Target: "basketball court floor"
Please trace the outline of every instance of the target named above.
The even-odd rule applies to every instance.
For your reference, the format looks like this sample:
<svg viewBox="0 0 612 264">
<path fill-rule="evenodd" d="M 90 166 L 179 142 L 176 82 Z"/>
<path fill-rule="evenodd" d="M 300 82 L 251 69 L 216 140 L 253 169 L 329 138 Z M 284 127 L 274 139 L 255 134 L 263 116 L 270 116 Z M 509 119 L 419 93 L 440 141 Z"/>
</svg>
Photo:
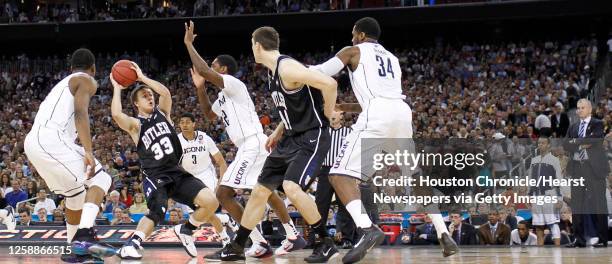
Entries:
<svg viewBox="0 0 612 264">
<path fill-rule="evenodd" d="M 542 248 L 532 247 L 521 248 L 483 247 L 464 247 L 459 254 L 446 258 L 441 255 L 439 247 L 382 247 L 372 250 L 364 260 L 358 263 L 369 264 L 379 263 L 388 264 L 415 263 L 421 264 L 448 263 L 454 264 L 465 263 L 499 264 L 508 263 L 550 264 L 565 263 L 579 264 L 584 263 L 592 264 L 607 263 L 612 263 L 612 248 L 587 248 L 577 249 L 546 247 Z M 216 250 L 211 248 L 203 248 L 199 250 L 200 257 L 196 259 L 189 258 L 182 248 L 147 248 L 144 259 L 140 261 L 122 261 L 115 257 L 105 259 L 107 263 L 143 264 L 150 263 L 157 263 L 162 264 L 173 263 L 186 264 L 207 263 L 201 257 Z M 57 256 L 10 256 L 7 248 L 1 248 L 0 253 L 0 264 L 9 263 L 43 263 L 47 264 L 56 263 L 62 263 Z M 285 257 L 273 257 L 261 260 L 255 259 L 247 259 L 246 263 L 267 263 L 281 264 L 304 263 L 303 258 L 310 254 L 312 250 L 301 250 Z M 332 263 L 341 263 L 341 257 Z M 341 250 L 341 256 L 348 250 Z"/>
</svg>

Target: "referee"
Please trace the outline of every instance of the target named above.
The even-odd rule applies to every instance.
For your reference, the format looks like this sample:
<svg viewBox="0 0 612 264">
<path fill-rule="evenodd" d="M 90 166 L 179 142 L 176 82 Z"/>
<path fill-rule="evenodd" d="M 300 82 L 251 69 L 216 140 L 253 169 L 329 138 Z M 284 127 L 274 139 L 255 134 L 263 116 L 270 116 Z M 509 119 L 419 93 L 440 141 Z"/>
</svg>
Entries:
<svg viewBox="0 0 612 264">
<path fill-rule="evenodd" d="M 330 169 L 333 165 L 334 160 L 338 153 L 346 136 L 351 132 L 351 128 L 347 127 L 343 125 L 343 112 L 334 112 L 331 118 L 331 122 L 329 130 L 331 137 L 331 144 L 330 149 L 319 173 L 317 177 L 318 179 L 317 189 L 315 193 L 315 200 L 319 212 L 323 221 L 327 222 L 328 217 L 334 190 L 330 183 L 328 178 Z M 313 178 L 306 188 L 308 188 L 313 183 L 315 178 Z"/>
</svg>

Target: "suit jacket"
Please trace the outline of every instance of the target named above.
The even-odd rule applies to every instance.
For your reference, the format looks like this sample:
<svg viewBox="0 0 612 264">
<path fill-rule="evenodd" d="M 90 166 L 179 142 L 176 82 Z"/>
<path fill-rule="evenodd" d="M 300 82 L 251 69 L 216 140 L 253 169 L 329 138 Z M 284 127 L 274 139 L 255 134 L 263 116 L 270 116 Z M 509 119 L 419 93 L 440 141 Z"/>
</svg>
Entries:
<svg viewBox="0 0 612 264">
<path fill-rule="evenodd" d="M 498 222 L 494 238 L 493 235 L 492 237 L 490 223 L 487 223 L 479 227 L 478 234 L 481 245 L 509 245 L 511 237 L 511 232 L 510 228 L 506 225 L 500 222 Z"/>
<path fill-rule="evenodd" d="M 416 227 L 416 231 L 415 236 L 413 240 L 414 240 L 416 244 L 437 244 L 438 242 L 437 233 L 435 227 L 432 222 L 431 230 L 430 234 L 426 232 L 426 228 L 427 224 L 426 223 L 420 225 Z M 426 234 L 427 238 L 423 240 L 419 236 L 422 234 Z"/>
<path fill-rule="evenodd" d="M 450 234 L 453 240 L 459 245 L 476 245 L 477 243 L 477 236 L 476 229 L 471 225 L 467 223 L 462 223 L 460 227 L 460 230 L 454 230 L 454 232 Z M 457 241 L 457 236 L 456 232 L 460 232 L 459 241 Z"/>
<path fill-rule="evenodd" d="M 560 114 L 560 120 L 557 120 L 557 116 L 553 113 L 552 115 L 551 113 L 551 126 L 554 132 L 556 133 L 557 137 L 565 137 L 567 133 L 568 127 L 569 129 L 570 123 L 569 118 L 565 112 L 564 112 Z"/>
<path fill-rule="evenodd" d="M 587 126 L 585 138 L 580 138 L 579 136 L 580 120 L 569 127 L 564 144 L 565 150 L 569 152 L 569 157 L 570 159 L 567 166 L 567 173 L 573 177 L 585 176 L 586 177 L 592 177 L 605 180 L 609 171 L 608 161 L 603 148 L 603 138 L 605 137 L 604 126 L 602 121 L 591 116 L 591 119 Z M 573 160 L 573 154 L 579 150 L 579 146 L 585 144 L 589 144 L 592 146 L 586 150 L 588 158 L 585 162 L 591 166 L 596 175 L 582 175 L 578 170 L 579 162 Z"/>
<path fill-rule="evenodd" d="M 503 222 L 512 230 L 517 229 L 518 227 L 518 222 L 516 217 L 509 215 L 508 215 L 506 219 Z"/>
</svg>

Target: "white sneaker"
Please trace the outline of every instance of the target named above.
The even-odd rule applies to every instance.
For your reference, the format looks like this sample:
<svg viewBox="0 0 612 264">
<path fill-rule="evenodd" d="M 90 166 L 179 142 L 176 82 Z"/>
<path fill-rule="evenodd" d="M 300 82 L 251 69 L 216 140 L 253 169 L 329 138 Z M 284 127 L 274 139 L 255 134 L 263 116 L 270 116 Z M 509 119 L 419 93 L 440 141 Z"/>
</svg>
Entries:
<svg viewBox="0 0 612 264">
<path fill-rule="evenodd" d="M 16 224 L 16 219 L 14 213 L 14 209 L 10 205 L 4 208 L 7 210 L 7 217 L 3 219 L 2 223 L 5 225 L 7 230 L 11 231 L 15 230 Z"/>
<path fill-rule="evenodd" d="M 292 240 L 287 238 L 286 239 L 282 241 L 281 246 L 275 250 L 274 254 L 280 256 L 288 254 L 290 252 L 302 249 L 306 246 L 306 242 L 302 236 L 297 236 L 297 238 Z"/>
<path fill-rule="evenodd" d="M 586 246 L 591 246 L 597 244 L 599 242 L 599 238 L 597 237 L 593 237 L 589 239 L 588 239 L 586 244 L 588 245 Z"/>
<path fill-rule="evenodd" d="M 117 253 L 117 254 L 121 259 L 128 260 L 138 260 L 142 259 L 142 254 L 137 250 L 139 249 L 143 249 L 137 245 L 129 243 L 120 248 Z"/>
<path fill-rule="evenodd" d="M 194 241 L 193 237 L 191 234 L 187 234 L 181 233 L 181 229 L 182 225 L 177 225 L 173 227 L 174 233 L 175 233 L 181 242 L 186 252 L 193 258 L 197 257 L 197 250 Z"/>
<path fill-rule="evenodd" d="M 254 243 L 251 247 L 245 254 L 247 257 L 256 258 L 265 258 L 271 256 L 272 256 L 272 250 L 268 243 L 264 242 L 260 242 L 258 243 Z"/>
</svg>

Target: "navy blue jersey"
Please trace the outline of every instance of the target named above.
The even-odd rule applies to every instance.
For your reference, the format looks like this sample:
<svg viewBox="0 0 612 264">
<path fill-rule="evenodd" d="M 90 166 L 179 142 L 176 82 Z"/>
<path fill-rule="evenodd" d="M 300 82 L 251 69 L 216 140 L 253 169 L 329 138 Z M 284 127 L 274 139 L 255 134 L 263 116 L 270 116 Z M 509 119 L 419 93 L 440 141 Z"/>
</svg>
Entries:
<svg viewBox="0 0 612 264">
<path fill-rule="evenodd" d="M 141 125 L 140 130 L 139 141 L 137 145 L 137 150 L 143 172 L 148 176 L 153 175 L 166 169 L 178 166 L 182 155 L 182 148 L 176 132 L 172 124 L 158 108 L 156 108 L 150 118 L 138 117 Z"/>
<path fill-rule="evenodd" d="M 270 91 L 277 111 L 281 119 L 285 126 L 285 131 L 286 135 L 291 136 L 297 134 L 316 128 L 329 127 L 328 121 L 324 114 L 323 101 L 323 97 L 320 90 L 305 85 L 301 88 L 289 91 L 284 88 L 282 80 L 279 74 L 279 64 L 284 59 L 293 59 L 288 56 L 282 55 L 278 58 L 274 74 L 268 81 Z"/>
</svg>

